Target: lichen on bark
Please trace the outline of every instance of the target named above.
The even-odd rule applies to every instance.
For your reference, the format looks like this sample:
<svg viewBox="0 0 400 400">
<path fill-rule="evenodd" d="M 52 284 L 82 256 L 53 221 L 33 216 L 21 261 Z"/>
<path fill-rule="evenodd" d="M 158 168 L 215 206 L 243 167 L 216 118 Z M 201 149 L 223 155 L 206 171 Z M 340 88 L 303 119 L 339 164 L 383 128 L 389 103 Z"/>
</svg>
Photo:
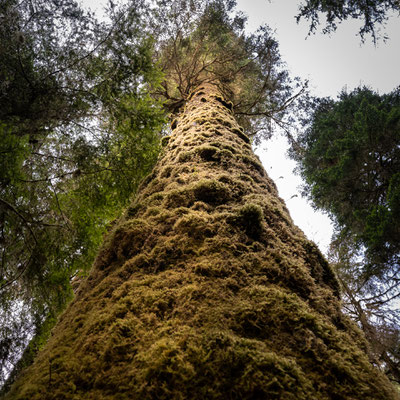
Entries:
<svg viewBox="0 0 400 400">
<path fill-rule="evenodd" d="M 173 125 L 172 135 L 165 141 L 163 154 L 151 175 L 143 184 L 135 200 L 106 239 L 88 278 L 81 286 L 75 299 L 61 317 L 47 346 L 10 391 L 9 399 L 249 399 L 340 399 L 385 400 L 398 398 L 388 380 L 371 365 L 366 356 L 366 343 L 359 330 L 340 310 L 339 288 L 334 274 L 318 250 L 293 223 L 284 204 L 251 148 L 248 138 L 236 122 L 231 107 L 214 85 L 204 85 L 193 93 Z"/>
</svg>

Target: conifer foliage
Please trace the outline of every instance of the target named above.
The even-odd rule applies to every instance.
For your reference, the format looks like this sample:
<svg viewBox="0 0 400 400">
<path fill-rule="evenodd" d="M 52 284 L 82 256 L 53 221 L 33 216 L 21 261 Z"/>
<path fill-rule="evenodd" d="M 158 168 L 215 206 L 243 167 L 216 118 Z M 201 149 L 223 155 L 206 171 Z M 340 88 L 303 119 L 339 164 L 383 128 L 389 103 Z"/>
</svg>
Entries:
<svg viewBox="0 0 400 400">
<path fill-rule="evenodd" d="M 337 101 L 328 98 L 316 100 L 314 112 L 309 114 L 306 127 L 299 139 L 303 152 L 294 154 L 299 163 L 300 170 L 305 181 L 304 190 L 316 206 L 329 212 L 335 220 L 339 234 L 344 237 L 350 236 L 359 247 L 364 247 L 366 260 L 364 273 L 368 276 L 373 275 L 382 276 L 390 271 L 397 272 L 400 259 L 400 172 L 400 89 L 386 95 L 380 95 L 365 87 L 356 89 L 350 93 L 343 91 Z"/>
<path fill-rule="evenodd" d="M 299 168 L 304 179 L 304 191 L 315 206 L 328 212 L 335 223 L 335 239 L 331 245 L 331 254 L 344 290 L 344 303 L 346 311 L 360 324 L 370 342 L 374 360 L 396 382 L 400 381 L 399 358 L 399 310 L 396 302 L 400 295 L 398 281 L 400 254 L 400 188 L 399 184 L 400 156 L 400 101 L 399 88 L 388 94 L 381 95 L 364 86 L 350 92 L 342 91 L 336 101 L 328 98 L 316 99 L 314 111 L 308 115 L 304 131 L 297 139 L 303 152 L 293 151 L 293 155 L 299 163 Z"/>
<path fill-rule="evenodd" d="M 75 1 L 54 1 L 40 0 L 24 1 L 6 0 L 0 2 L 0 321 L 0 386 L 15 367 L 29 340 L 34 337 L 21 362 L 28 362 L 43 344 L 57 315 L 71 298 L 71 280 L 89 269 L 107 226 L 121 211 L 145 174 L 150 171 L 158 155 L 160 130 L 165 119 L 161 106 L 148 95 L 148 85 L 157 85 L 160 74 L 151 57 L 151 41 L 140 32 L 141 18 L 136 7 L 127 12 L 110 11 L 111 22 L 98 23 L 91 14 L 81 9 Z"/>
<path fill-rule="evenodd" d="M 370 34 L 374 42 L 383 37 L 379 29 L 387 20 L 390 14 L 400 12 L 400 3 L 396 0 L 375 0 L 371 1 L 357 0 L 307 0 L 299 5 L 299 13 L 296 17 L 297 21 L 304 18 L 310 21 L 310 33 L 315 31 L 320 23 L 320 18 L 323 14 L 326 20 L 326 24 L 322 31 L 325 33 L 330 33 L 336 30 L 338 25 L 345 20 L 350 19 L 357 19 L 362 20 L 362 25 L 359 30 L 359 34 L 364 42 L 366 35 Z M 388 39 L 384 34 L 383 39 Z"/>
</svg>

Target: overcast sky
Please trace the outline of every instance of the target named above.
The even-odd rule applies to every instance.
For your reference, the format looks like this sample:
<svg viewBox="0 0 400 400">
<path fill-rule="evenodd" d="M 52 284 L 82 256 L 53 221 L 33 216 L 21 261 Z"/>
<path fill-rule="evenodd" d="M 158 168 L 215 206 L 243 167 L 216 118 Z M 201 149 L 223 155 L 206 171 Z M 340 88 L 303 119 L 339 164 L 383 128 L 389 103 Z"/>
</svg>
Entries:
<svg viewBox="0 0 400 400">
<path fill-rule="evenodd" d="M 365 85 L 382 93 L 390 92 L 400 84 L 399 76 L 400 66 L 400 18 L 396 16 L 391 17 L 385 30 L 390 38 L 386 43 L 380 41 L 375 48 L 370 37 L 366 37 L 366 44 L 361 44 L 360 37 L 356 35 L 360 25 L 355 21 L 347 21 L 339 26 L 338 30 L 329 36 L 319 33 L 308 37 L 308 25 L 306 21 L 297 24 L 294 17 L 302 0 L 237 0 L 238 5 L 237 9 L 245 12 L 249 16 L 248 30 L 255 30 L 259 25 L 267 23 L 275 32 L 275 37 L 279 43 L 280 52 L 291 74 L 309 80 L 312 93 L 318 96 L 329 96 L 335 98 L 341 89 L 346 87 L 349 91 L 358 86 Z M 306 200 L 301 198 L 300 191 L 301 179 L 292 173 L 296 164 L 286 157 L 287 144 L 278 134 L 275 138 L 265 143 L 256 150 L 271 178 L 276 182 L 281 197 L 285 200 L 294 221 L 308 236 L 318 244 L 322 251 L 327 252 L 332 232 L 332 228 L 328 217 L 320 213 L 315 213 Z M 105 0 L 83 0 L 82 3 L 94 9 L 105 3 Z"/>
<path fill-rule="evenodd" d="M 356 35 L 359 29 L 360 23 L 355 21 L 347 21 L 339 26 L 338 30 L 329 36 L 319 32 L 308 37 L 308 25 L 306 21 L 297 24 L 294 17 L 297 12 L 300 1 L 294 0 L 238 0 L 238 9 L 247 12 L 249 19 L 249 29 L 254 30 L 261 24 L 266 23 L 275 31 L 275 37 L 278 41 L 281 54 L 293 76 L 297 76 L 309 80 L 313 94 L 320 96 L 329 96 L 335 98 L 340 90 L 346 86 L 349 91 L 363 84 L 382 93 L 390 92 L 400 84 L 399 74 L 400 68 L 400 18 L 396 16 L 390 18 L 385 30 L 390 38 L 386 43 L 380 41 L 375 48 L 370 37 L 366 37 L 366 44 L 361 44 L 360 37 Z M 285 156 L 287 145 L 282 137 L 278 136 L 267 142 L 256 151 L 268 173 L 278 186 L 280 195 L 285 201 L 296 224 L 305 232 L 307 236 L 318 244 L 322 251 L 326 252 L 329 246 L 332 230 L 329 218 L 321 213 L 316 213 L 300 194 L 301 179 L 292 173 L 296 165 Z"/>
<path fill-rule="evenodd" d="M 308 36 L 308 25 L 306 21 L 297 24 L 294 17 L 302 0 L 238 0 L 238 9 L 246 12 L 249 17 L 249 28 L 255 30 L 260 24 L 267 23 L 275 32 L 282 57 L 293 74 L 310 80 L 317 95 L 335 97 L 342 87 L 346 86 L 351 89 L 362 84 L 367 85 L 382 92 L 388 92 L 400 84 L 398 77 L 400 64 L 400 18 L 394 16 L 390 18 L 385 31 L 391 37 L 386 43 L 380 42 L 376 48 L 368 36 L 363 46 L 357 33 L 360 25 L 358 21 L 347 21 L 339 26 L 337 31 L 329 36 L 318 33 L 314 35 Z"/>
</svg>

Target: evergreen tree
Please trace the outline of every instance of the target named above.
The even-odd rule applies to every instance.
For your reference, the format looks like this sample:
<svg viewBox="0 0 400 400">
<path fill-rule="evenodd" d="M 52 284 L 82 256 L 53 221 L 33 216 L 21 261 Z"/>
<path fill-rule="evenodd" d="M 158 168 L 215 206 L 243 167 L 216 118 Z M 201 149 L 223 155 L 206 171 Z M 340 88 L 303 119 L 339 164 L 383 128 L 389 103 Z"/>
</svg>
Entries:
<svg viewBox="0 0 400 400">
<path fill-rule="evenodd" d="M 372 276 L 366 280 L 363 271 L 364 261 L 362 252 L 349 236 L 346 241 L 342 238 L 332 241 L 329 256 L 329 261 L 337 274 L 342 290 L 342 302 L 344 312 L 352 318 L 362 329 L 369 343 L 369 355 L 373 363 L 380 369 L 398 386 L 400 385 L 400 312 L 397 303 L 400 293 L 400 289 L 396 277 L 396 272 L 389 272 L 378 277 Z"/>
<path fill-rule="evenodd" d="M 232 29 L 222 30 L 223 40 L 216 42 L 217 36 L 204 37 L 192 27 L 193 36 L 184 36 L 182 45 L 198 35 L 202 38 L 194 47 L 177 47 L 178 55 L 184 57 L 196 48 L 201 49 L 205 58 L 200 59 L 201 73 L 196 81 L 182 89 L 178 82 L 189 82 L 178 75 L 168 75 L 164 88 L 169 94 L 167 105 L 173 116 L 171 136 L 163 138 L 164 151 L 154 170 L 143 183 L 137 197 L 107 237 L 88 278 L 80 286 L 76 297 L 61 317 L 50 340 L 33 365 L 26 370 L 10 391 L 8 398 L 17 399 L 195 398 L 375 399 L 393 399 L 398 398 L 387 379 L 373 368 L 366 355 L 366 343 L 356 326 L 340 312 L 339 287 L 334 274 L 313 243 L 309 242 L 293 223 L 275 188 L 251 148 L 250 140 L 236 120 L 236 106 L 240 117 L 240 99 L 252 94 L 240 85 L 248 79 L 240 73 L 248 64 L 262 73 L 253 75 L 246 89 L 258 88 L 260 75 L 265 83 L 255 93 L 263 103 L 266 99 L 279 113 L 293 98 L 274 64 L 263 64 L 256 51 L 243 52 L 253 62 L 237 67 L 246 58 L 235 50 L 236 57 L 226 60 L 215 57 L 226 48 L 255 49 Z M 220 0 L 201 10 L 199 21 L 218 22 L 216 29 L 233 27 Z M 251 117 L 261 116 L 256 98 L 245 119 L 251 127 Z M 276 47 L 259 47 L 270 52 L 277 55 Z M 194 72 L 195 59 L 188 58 Z"/>
<path fill-rule="evenodd" d="M 400 209 L 400 182 L 399 178 L 400 162 L 400 95 L 398 89 L 387 95 L 380 95 L 367 88 L 359 88 L 350 93 L 343 91 L 336 102 L 330 99 L 317 99 L 314 110 L 306 121 L 307 127 L 298 139 L 303 151 L 293 153 L 299 164 L 300 170 L 305 182 L 304 191 L 316 206 L 329 212 L 335 220 L 338 231 L 343 238 L 350 236 L 357 245 L 365 248 L 366 263 L 364 271 L 367 277 L 373 275 L 382 276 L 387 272 L 395 273 L 398 269 L 400 253 L 400 227 L 399 223 Z"/>
<path fill-rule="evenodd" d="M 298 140 L 303 152 L 293 151 L 305 182 L 304 191 L 317 207 L 329 212 L 335 223 L 335 239 L 331 245 L 332 260 L 337 272 L 343 289 L 345 310 L 357 321 L 369 340 L 374 360 L 397 383 L 400 376 L 398 348 L 399 324 L 399 314 L 396 302 L 400 295 L 397 278 L 400 258 L 399 237 L 399 213 L 400 201 L 398 184 L 400 131 L 400 99 L 398 89 L 386 95 L 380 95 L 365 87 L 348 93 L 343 91 L 337 101 L 326 99 L 316 99 L 314 112 L 309 115 L 306 128 Z"/>
<path fill-rule="evenodd" d="M 100 24 L 74 1 L 55 1 L 39 0 L 25 1 L 5 0 L 0 3 L 0 321 L 0 385 L 4 382 L 23 352 L 29 340 L 34 337 L 20 364 L 27 364 L 48 335 L 57 315 L 72 297 L 71 280 L 86 272 L 92 263 L 107 226 L 118 216 L 143 177 L 153 167 L 159 151 L 160 127 L 165 122 L 161 105 L 148 95 L 148 87 L 158 85 L 160 74 L 152 59 L 152 41 L 141 31 L 142 19 L 139 8 L 132 7 L 129 12 L 111 11 L 112 21 Z"/>
</svg>

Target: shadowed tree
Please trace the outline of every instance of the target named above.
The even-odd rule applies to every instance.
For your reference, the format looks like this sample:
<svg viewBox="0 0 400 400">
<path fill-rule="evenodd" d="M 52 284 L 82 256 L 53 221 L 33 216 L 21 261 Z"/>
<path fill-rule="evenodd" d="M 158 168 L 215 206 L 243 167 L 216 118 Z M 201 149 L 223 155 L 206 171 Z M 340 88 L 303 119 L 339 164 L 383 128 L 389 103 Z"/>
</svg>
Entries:
<svg viewBox="0 0 400 400">
<path fill-rule="evenodd" d="M 382 364 L 393 380 L 398 381 L 400 377 L 398 352 L 399 312 L 396 302 L 400 295 L 399 289 L 400 231 L 399 219 L 400 203 L 399 157 L 400 121 L 400 97 L 398 88 L 388 94 L 381 95 L 363 86 L 349 93 L 342 91 L 336 101 L 327 98 L 316 100 L 314 111 L 309 113 L 306 128 L 298 139 L 303 149 L 302 153 L 293 151 L 294 158 L 298 161 L 300 170 L 305 182 L 304 191 L 315 206 L 328 212 L 335 223 L 335 239 L 331 245 L 333 258 L 344 292 L 344 308 L 359 324 L 364 330 L 378 364 Z"/>
<path fill-rule="evenodd" d="M 252 151 L 249 138 L 236 120 L 244 115 L 238 103 L 253 93 L 260 101 L 251 103 L 244 121 L 251 128 L 253 118 L 262 117 L 270 109 L 272 119 L 294 98 L 272 64 L 265 70 L 267 75 L 253 75 L 253 85 L 248 80 L 247 92 L 241 85 L 250 77 L 236 63 L 254 56 L 251 69 L 264 68 L 255 51 L 246 52 L 246 41 L 237 34 L 221 2 L 216 2 L 201 12 L 201 23 L 211 16 L 209 28 L 217 22 L 226 40 L 219 44 L 212 35 L 197 43 L 205 58 L 200 58 L 202 70 L 197 79 L 183 89 L 175 75 L 168 75 L 164 87 L 172 120 L 172 134 L 163 139 L 164 151 L 153 171 L 145 180 L 137 196 L 107 237 L 86 281 L 82 283 L 75 298 L 54 328 L 52 337 L 33 365 L 22 374 L 9 393 L 9 399 L 169 399 L 173 398 L 214 399 L 398 399 L 388 380 L 373 367 L 366 355 L 366 343 L 356 326 L 340 310 L 339 287 L 333 272 L 318 250 L 293 223 L 273 183 Z M 214 55 L 236 45 L 244 53 L 223 63 Z M 258 90 L 259 76 L 264 77 L 263 90 Z M 193 28 L 193 36 L 184 36 L 189 41 L 200 33 Z M 216 44 L 222 46 L 214 54 L 210 47 Z M 276 47 L 262 49 L 276 55 Z M 190 55 L 190 51 L 182 51 L 182 56 Z M 212 62 L 212 68 L 202 68 Z"/>
<path fill-rule="evenodd" d="M 399 260 L 399 226 L 398 222 L 399 206 L 398 152 L 399 130 L 399 89 L 394 89 L 391 94 L 380 96 L 366 87 L 356 89 L 351 93 L 341 92 L 337 102 L 327 99 L 316 99 L 314 112 L 309 112 L 305 119 L 310 123 L 309 128 L 299 138 L 303 146 L 296 140 L 292 141 L 292 152 L 306 181 L 305 190 L 316 206 L 328 210 L 336 224 L 336 238 L 331 244 L 333 263 L 340 280 L 344 296 L 344 309 L 362 328 L 370 344 L 372 357 L 376 365 L 383 369 L 390 378 L 398 384 L 400 376 L 399 347 L 399 325 L 397 300 L 400 296 L 398 284 Z M 300 4 L 296 18 L 298 23 L 303 18 L 310 22 L 309 33 L 315 32 L 320 24 L 320 18 L 325 16 L 325 25 L 321 32 L 330 34 L 336 30 L 339 24 L 348 19 L 363 20 L 358 33 L 363 43 L 370 34 L 374 45 L 381 39 L 388 39 L 383 28 L 388 19 L 400 15 L 400 2 L 396 0 L 308 0 Z"/>
<path fill-rule="evenodd" d="M 397 89 L 388 94 L 380 95 L 365 87 L 356 89 L 349 93 L 342 91 L 337 101 L 328 98 L 316 99 L 314 111 L 308 114 L 303 133 L 297 138 L 303 150 L 301 153 L 293 151 L 292 155 L 299 163 L 299 169 L 305 181 L 304 191 L 317 207 L 328 211 L 336 223 L 338 235 L 351 236 L 357 246 L 365 248 L 365 264 L 364 271 L 367 278 L 372 275 L 382 276 L 389 271 L 396 277 L 399 270 L 400 248 L 400 172 L 400 90 Z"/>
<path fill-rule="evenodd" d="M 400 295 L 400 289 L 396 277 L 396 272 L 391 271 L 378 277 L 373 276 L 366 280 L 363 271 L 363 253 L 349 235 L 346 239 L 342 237 L 332 242 L 329 254 L 331 264 L 337 274 L 342 290 L 342 303 L 344 311 L 361 327 L 369 343 L 369 353 L 373 363 L 387 375 L 391 381 L 398 385 L 400 384 L 400 332 L 399 328 L 400 316 L 400 311 L 397 306 L 397 302 Z"/>
</svg>

